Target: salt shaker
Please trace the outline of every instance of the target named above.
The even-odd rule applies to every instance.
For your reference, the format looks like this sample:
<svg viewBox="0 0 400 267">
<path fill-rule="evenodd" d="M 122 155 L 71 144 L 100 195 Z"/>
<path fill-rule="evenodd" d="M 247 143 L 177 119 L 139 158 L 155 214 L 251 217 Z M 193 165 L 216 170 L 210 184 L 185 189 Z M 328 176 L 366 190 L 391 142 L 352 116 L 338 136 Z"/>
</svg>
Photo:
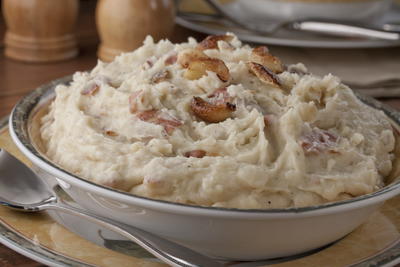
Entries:
<svg viewBox="0 0 400 267">
<path fill-rule="evenodd" d="M 79 0 L 3 0 L 3 10 L 7 28 L 5 39 L 5 55 L 10 58 L 27 62 L 50 62 L 64 60 L 77 56 L 78 50 L 75 29 L 79 6 Z"/>
<path fill-rule="evenodd" d="M 124 52 L 132 51 L 141 45 L 144 39 L 147 35 L 151 35 L 156 40 L 169 37 L 173 29 L 175 16 L 174 0 L 99 0 L 96 9 L 96 22 L 101 41 L 98 51 L 98 57 L 104 61 L 111 61 L 116 56 Z"/>
</svg>

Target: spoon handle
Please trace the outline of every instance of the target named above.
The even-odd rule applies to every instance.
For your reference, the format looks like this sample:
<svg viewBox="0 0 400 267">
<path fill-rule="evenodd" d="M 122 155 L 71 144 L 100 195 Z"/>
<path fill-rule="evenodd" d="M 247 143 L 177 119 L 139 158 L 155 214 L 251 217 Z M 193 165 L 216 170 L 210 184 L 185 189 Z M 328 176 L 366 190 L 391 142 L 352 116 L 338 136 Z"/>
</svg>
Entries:
<svg viewBox="0 0 400 267">
<path fill-rule="evenodd" d="M 373 29 L 338 23 L 331 22 L 317 21 L 308 20 L 306 21 L 298 21 L 289 23 L 289 27 L 297 30 L 318 33 L 337 36 L 360 37 L 378 39 L 394 41 L 400 41 L 400 34 L 395 32 L 390 32 L 382 30 Z"/>
<path fill-rule="evenodd" d="M 95 223 L 108 229 L 118 233 L 128 238 L 136 243 L 161 260 L 173 266 L 177 266 L 192 267 L 197 266 L 222 267 L 223 265 L 212 259 L 183 246 L 134 227 L 129 226 L 88 212 L 62 203 L 46 203 L 40 209 L 48 209 L 67 213 Z"/>
</svg>

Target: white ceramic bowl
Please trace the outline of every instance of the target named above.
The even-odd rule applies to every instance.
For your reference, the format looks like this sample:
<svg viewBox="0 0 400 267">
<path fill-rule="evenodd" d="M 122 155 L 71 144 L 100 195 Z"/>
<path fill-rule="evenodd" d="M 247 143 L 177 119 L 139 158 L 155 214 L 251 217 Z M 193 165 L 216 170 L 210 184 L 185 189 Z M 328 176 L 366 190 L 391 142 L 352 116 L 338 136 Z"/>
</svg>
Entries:
<svg viewBox="0 0 400 267">
<path fill-rule="evenodd" d="M 306 0 L 236 0 L 237 2 L 231 5 L 233 13 L 237 11 L 237 15 L 243 18 L 250 18 L 253 20 L 262 21 L 266 19 L 287 20 L 306 19 L 313 18 L 333 20 L 349 21 L 370 22 L 379 18 L 390 8 L 391 0 Z"/>
<path fill-rule="evenodd" d="M 21 100 L 13 110 L 10 120 L 10 131 L 13 140 L 18 147 L 33 163 L 38 174 L 51 186 L 58 184 L 81 206 L 93 212 L 127 224 L 133 225 L 177 242 L 201 252 L 217 258 L 236 260 L 257 260 L 292 255 L 315 249 L 335 241 L 345 236 L 362 223 L 388 199 L 400 193 L 400 181 L 396 180 L 377 192 L 344 201 L 317 206 L 299 208 L 264 210 L 245 210 L 221 208 L 213 208 L 192 206 L 151 199 L 132 195 L 101 186 L 82 179 L 72 174 L 55 165 L 39 152 L 33 144 L 35 123 L 37 114 L 49 101 L 53 97 L 55 85 L 68 82 L 71 78 L 67 77 L 42 86 Z M 365 97 L 364 101 L 381 108 L 399 125 L 400 114 L 388 108 L 380 106 L 378 102 Z"/>
</svg>

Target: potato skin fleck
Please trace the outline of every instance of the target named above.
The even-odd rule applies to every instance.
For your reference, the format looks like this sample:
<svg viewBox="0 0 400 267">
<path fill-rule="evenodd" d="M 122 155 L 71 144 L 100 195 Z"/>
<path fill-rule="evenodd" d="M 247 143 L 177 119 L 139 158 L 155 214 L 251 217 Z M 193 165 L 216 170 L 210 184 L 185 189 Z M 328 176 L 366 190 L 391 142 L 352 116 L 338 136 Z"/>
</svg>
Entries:
<svg viewBox="0 0 400 267">
<path fill-rule="evenodd" d="M 191 150 L 193 151 L 189 151 L 184 154 L 185 157 L 189 157 L 202 158 L 207 155 L 206 151 L 202 150 Z"/>
</svg>

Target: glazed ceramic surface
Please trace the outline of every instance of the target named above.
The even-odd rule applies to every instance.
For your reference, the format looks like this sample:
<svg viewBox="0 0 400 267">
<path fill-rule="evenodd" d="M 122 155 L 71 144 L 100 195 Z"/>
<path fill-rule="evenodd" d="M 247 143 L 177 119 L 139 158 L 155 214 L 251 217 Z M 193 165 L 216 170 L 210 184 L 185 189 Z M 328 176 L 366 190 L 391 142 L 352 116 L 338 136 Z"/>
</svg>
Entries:
<svg viewBox="0 0 400 267">
<path fill-rule="evenodd" d="M 400 193 L 400 181 L 397 181 L 374 193 L 344 201 L 317 206 L 301 208 L 264 210 L 246 210 L 200 207 L 178 204 L 135 196 L 98 185 L 82 179 L 70 173 L 55 165 L 37 150 L 32 141 L 31 129 L 35 127 L 35 118 L 38 111 L 42 110 L 53 96 L 53 88 L 60 83 L 69 83 L 70 77 L 52 82 L 39 88 L 21 100 L 14 109 L 10 119 L 10 130 L 12 138 L 16 145 L 21 151 L 33 164 L 37 174 L 47 181 L 49 185 L 53 187 L 59 185 L 75 202 L 93 212 L 127 224 L 133 225 L 177 242 L 201 252 L 220 259 L 241 260 L 257 260 L 292 255 L 304 252 L 324 246 L 344 237 L 362 223 L 388 199 Z M 381 106 L 379 102 L 364 98 L 365 102 L 383 110 L 398 124 L 400 116 L 397 112 L 388 108 Z"/>
</svg>

